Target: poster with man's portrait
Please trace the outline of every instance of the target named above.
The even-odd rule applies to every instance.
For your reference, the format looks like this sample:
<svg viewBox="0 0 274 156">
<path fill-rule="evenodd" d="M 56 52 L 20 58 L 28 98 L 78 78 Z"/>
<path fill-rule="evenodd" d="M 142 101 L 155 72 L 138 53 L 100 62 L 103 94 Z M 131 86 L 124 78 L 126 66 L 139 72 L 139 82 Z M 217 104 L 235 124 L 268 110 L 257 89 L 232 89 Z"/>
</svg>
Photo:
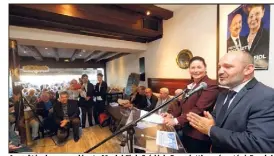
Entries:
<svg viewBox="0 0 274 156">
<path fill-rule="evenodd" d="M 228 20 L 227 43 L 227 52 L 240 51 L 244 51 L 248 52 L 252 55 L 254 59 L 255 69 L 260 69 L 267 70 L 269 62 L 269 52 L 270 18 L 270 5 L 258 4 L 251 4 L 247 5 L 242 5 L 236 9 L 228 15 Z"/>
</svg>

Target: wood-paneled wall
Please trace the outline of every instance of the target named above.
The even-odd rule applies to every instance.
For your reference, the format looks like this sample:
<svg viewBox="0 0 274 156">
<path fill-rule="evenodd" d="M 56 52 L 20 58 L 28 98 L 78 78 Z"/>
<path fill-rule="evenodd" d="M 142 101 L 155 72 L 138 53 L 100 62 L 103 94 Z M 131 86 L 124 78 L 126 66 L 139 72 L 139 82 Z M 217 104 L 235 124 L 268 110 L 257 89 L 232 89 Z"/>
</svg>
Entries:
<svg viewBox="0 0 274 156">
<path fill-rule="evenodd" d="M 148 78 L 148 87 L 152 89 L 153 92 L 155 92 L 159 93 L 160 88 L 165 87 L 169 89 L 169 91 L 170 95 L 174 95 L 175 90 L 178 89 L 185 89 L 187 85 L 191 83 L 191 80 L 189 79 L 173 79 L 157 78 Z"/>
</svg>

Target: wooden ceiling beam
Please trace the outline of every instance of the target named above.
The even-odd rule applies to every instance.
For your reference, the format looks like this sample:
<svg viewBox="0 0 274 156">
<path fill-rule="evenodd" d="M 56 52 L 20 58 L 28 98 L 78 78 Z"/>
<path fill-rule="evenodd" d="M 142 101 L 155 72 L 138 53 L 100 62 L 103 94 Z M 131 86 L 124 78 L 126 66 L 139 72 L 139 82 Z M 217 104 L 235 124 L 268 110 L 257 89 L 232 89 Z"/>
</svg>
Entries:
<svg viewBox="0 0 274 156">
<path fill-rule="evenodd" d="M 73 54 L 70 59 L 71 63 L 72 62 L 76 59 L 76 56 L 82 51 L 79 49 L 75 49 Z"/>
<path fill-rule="evenodd" d="M 94 50 L 94 51 L 90 53 L 91 54 L 87 56 L 84 60 L 84 62 L 87 62 L 92 59 L 94 55 L 97 55 L 101 52 L 99 51 Z"/>
<path fill-rule="evenodd" d="M 96 62 L 97 60 L 97 62 L 103 60 L 103 59 L 107 59 L 116 55 L 120 54 L 121 53 L 113 52 L 109 52 L 111 53 L 108 53 L 104 56 L 99 57 L 101 58 L 97 58 Z"/>
<path fill-rule="evenodd" d="M 55 56 L 56 61 L 59 61 L 60 55 L 59 57 L 58 49 L 57 48 L 53 48 L 53 52 Z"/>
<path fill-rule="evenodd" d="M 32 55 L 32 58 L 33 56 L 36 60 L 43 61 L 43 57 L 41 53 L 39 51 L 35 46 L 23 46 L 27 48 L 25 49 L 28 49 L 28 51 L 30 51 Z"/>
<path fill-rule="evenodd" d="M 170 16 L 170 12 L 154 5 L 124 5 L 124 6 L 107 4 L 108 5 L 96 5 L 90 4 L 86 5 L 76 4 L 70 4 L 66 5 L 58 4 L 9 4 L 9 21 L 10 25 L 13 25 L 26 27 L 42 29 L 72 33 L 84 35 L 93 36 L 139 42 L 144 43 L 152 41 L 156 38 L 157 40 L 163 33 L 162 19 L 166 19 L 166 16 Z M 148 16 L 144 15 L 143 11 L 150 7 L 155 12 Z M 137 8 L 136 10 L 132 9 L 133 6 Z M 90 10 L 92 10 L 93 14 L 90 14 Z M 159 16 L 164 16 L 160 18 L 158 18 Z M 167 15 L 161 15 L 166 13 Z"/>
</svg>

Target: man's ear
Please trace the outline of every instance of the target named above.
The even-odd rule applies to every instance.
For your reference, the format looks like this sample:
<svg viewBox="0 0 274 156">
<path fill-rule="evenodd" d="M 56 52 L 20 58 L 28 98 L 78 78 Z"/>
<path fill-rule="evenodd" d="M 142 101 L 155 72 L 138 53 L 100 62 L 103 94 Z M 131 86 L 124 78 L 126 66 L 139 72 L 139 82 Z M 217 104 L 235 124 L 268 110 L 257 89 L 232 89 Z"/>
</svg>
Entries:
<svg viewBox="0 0 274 156">
<path fill-rule="evenodd" d="M 254 72 L 254 68 L 255 69 L 253 64 L 250 64 L 246 66 L 243 72 L 244 75 L 249 75 Z"/>
</svg>

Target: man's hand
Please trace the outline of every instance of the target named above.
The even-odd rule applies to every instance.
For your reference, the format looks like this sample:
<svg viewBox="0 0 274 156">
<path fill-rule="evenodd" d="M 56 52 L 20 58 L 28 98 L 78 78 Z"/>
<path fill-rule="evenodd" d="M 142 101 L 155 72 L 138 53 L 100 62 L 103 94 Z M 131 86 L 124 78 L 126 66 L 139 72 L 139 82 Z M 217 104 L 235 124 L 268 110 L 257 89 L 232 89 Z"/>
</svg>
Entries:
<svg viewBox="0 0 274 156">
<path fill-rule="evenodd" d="M 50 111 L 48 112 L 53 113 L 53 108 L 52 108 L 48 110 Z"/>
<path fill-rule="evenodd" d="M 164 118 L 172 118 L 174 117 L 170 114 L 165 112 L 166 113 L 161 113 L 160 115 Z"/>
<path fill-rule="evenodd" d="M 91 97 L 90 98 L 89 96 L 85 98 L 87 102 Z"/>
<path fill-rule="evenodd" d="M 164 119 L 164 124 L 166 124 L 168 126 L 175 126 L 176 124 L 174 120 L 174 118 L 166 117 Z"/>
<path fill-rule="evenodd" d="M 190 125 L 202 133 L 208 135 L 209 131 L 210 131 L 211 127 L 215 125 L 215 122 L 212 116 L 208 111 L 204 111 L 204 117 L 202 117 L 196 114 L 197 113 L 189 112 L 187 115 L 187 120 L 189 121 Z"/>
<path fill-rule="evenodd" d="M 61 121 L 60 126 L 61 127 L 63 127 L 70 121 L 65 119 Z"/>
<path fill-rule="evenodd" d="M 16 146 L 12 144 L 9 144 L 9 151 L 13 151 L 17 149 L 21 148 L 21 144 L 20 146 Z"/>
<path fill-rule="evenodd" d="M 9 112 L 14 112 L 14 106 L 9 108 Z"/>
</svg>

